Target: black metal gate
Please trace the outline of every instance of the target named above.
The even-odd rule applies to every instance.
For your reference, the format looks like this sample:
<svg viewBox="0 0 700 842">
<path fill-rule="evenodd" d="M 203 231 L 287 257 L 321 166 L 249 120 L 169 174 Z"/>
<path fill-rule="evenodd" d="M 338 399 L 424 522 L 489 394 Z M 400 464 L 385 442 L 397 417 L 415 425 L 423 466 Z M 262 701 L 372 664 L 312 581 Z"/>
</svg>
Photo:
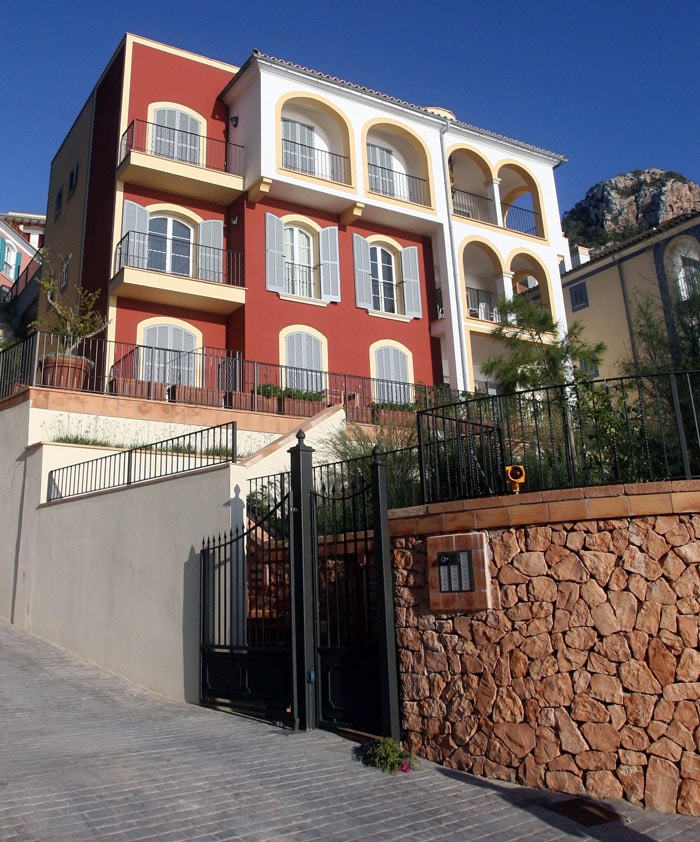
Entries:
<svg viewBox="0 0 700 842">
<path fill-rule="evenodd" d="M 247 499 L 247 525 L 225 539 L 211 539 L 202 546 L 201 702 L 298 728 L 324 727 L 399 737 L 398 696 L 392 582 L 388 541 L 386 470 L 378 451 L 372 459 L 312 469 L 311 451 L 300 434 L 291 454 L 292 473 L 253 481 Z"/>
</svg>

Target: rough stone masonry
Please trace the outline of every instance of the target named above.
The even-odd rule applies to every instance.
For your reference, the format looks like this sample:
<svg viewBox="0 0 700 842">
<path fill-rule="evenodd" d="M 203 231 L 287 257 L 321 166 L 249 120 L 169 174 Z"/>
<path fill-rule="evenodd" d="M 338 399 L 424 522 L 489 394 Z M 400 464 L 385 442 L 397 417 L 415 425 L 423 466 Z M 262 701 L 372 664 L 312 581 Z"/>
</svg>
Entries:
<svg viewBox="0 0 700 842">
<path fill-rule="evenodd" d="M 393 538 L 393 560 L 396 577 L 397 632 L 405 730 L 409 749 L 436 762 L 475 774 L 573 794 L 625 799 L 657 811 L 700 815 L 700 653 L 698 649 L 698 619 L 700 615 L 700 516 L 682 515 L 568 522 L 544 527 L 489 530 L 494 610 L 462 615 L 430 612 L 424 535 Z"/>
</svg>

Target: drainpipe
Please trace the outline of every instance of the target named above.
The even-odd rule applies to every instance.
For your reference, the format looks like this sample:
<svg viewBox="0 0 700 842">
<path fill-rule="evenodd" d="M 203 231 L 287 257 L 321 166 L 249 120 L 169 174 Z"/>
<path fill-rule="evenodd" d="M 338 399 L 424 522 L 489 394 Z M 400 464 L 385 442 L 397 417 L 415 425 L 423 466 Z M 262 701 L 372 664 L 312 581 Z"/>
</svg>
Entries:
<svg viewBox="0 0 700 842">
<path fill-rule="evenodd" d="M 638 367 L 638 354 L 634 329 L 631 315 L 629 297 L 622 267 L 622 261 L 614 256 L 612 260 L 617 269 L 619 279 L 621 288 L 627 323 L 628 332 L 630 337 L 630 345 L 635 367 Z"/>
<path fill-rule="evenodd" d="M 440 132 L 441 154 L 443 173 L 443 182 L 445 193 L 448 220 L 447 231 L 448 248 L 451 260 L 448 257 L 447 275 L 448 286 L 451 284 L 456 306 L 450 313 L 450 322 L 455 311 L 458 318 L 459 347 L 461 358 L 461 377 L 459 372 L 455 372 L 458 381 L 456 385 L 458 389 L 466 388 L 469 381 L 468 377 L 469 365 L 466 346 L 464 328 L 464 315 L 462 311 L 462 302 L 459 278 L 459 270 L 454 242 L 455 242 L 451 209 L 451 200 L 449 175 L 447 164 L 445 142 L 445 135 L 449 127 L 449 121 L 445 120 Z M 458 380 L 463 380 L 463 386 Z"/>
</svg>

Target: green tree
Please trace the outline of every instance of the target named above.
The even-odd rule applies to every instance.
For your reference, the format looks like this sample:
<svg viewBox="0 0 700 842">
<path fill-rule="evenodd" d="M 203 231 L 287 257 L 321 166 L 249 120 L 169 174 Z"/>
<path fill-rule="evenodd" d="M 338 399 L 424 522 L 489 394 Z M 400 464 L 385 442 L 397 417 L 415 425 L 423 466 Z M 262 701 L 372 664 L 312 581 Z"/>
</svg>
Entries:
<svg viewBox="0 0 700 842">
<path fill-rule="evenodd" d="M 606 347 L 602 342 L 591 344 L 584 339 L 582 325 L 577 322 L 570 323 L 567 333 L 559 335 L 557 325 L 548 310 L 518 294 L 510 300 L 502 299 L 497 303 L 500 319 L 491 336 L 501 345 L 504 353 L 492 356 L 481 364 L 481 371 L 487 377 L 497 381 L 501 390 L 506 393 L 561 384 L 572 380 L 590 379 L 588 373 L 599 365 Z"/>
<path fill-rule="evenodd" d="M 665 315 L 658 298 L 650 294 L 641 297 L 635 302 L 632 317 L 633 344 L 629 356 L 620 363 L 620 369 L 623 374 L 648 374 L 667 371 L 700 370 L 700 266 L 694 257 L 689 257 L 684 266 L 682 282 L 677 278 L 670 278 L 668 305 Z"/>
</svg>

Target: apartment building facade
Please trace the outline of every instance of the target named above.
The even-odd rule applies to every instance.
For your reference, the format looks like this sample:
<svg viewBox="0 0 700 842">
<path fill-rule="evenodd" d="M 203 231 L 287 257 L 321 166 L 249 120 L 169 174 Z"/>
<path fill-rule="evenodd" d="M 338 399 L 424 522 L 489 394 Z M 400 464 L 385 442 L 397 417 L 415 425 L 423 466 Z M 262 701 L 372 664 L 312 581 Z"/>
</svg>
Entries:
<svg viewBox="0 0 700 842">
<path fill-rule="evenodd" d="M 126 34 L 52 162 L 46 237 L 50 256 L 61 261 L 61 278 L 69 297 L 75 284 L 101 290 L 99 302 L 109 319 L 108 338 L 116 343 L 184 351 L 217 347 L 263 363 L 287 366 L 289 371 L 341 372 L 402 383 L 448 384 L 454 389 L 474 389 L 482 384 L 479 363 L 495 350 L 490 338 L 500 295 L 526 294 L 537 298 L 563 323 L 564 312 L 558 266 L 566 250 L 560 226 L 553 171 L 563 157 L 461 123 L 445 109 L 420 107 L 254 51 L 241 68 Z M 291 385 L 312 390 L 319 381 L 299 374 Z M 195 383 L 204 375 L 191 371 Z"/>
</svg>

